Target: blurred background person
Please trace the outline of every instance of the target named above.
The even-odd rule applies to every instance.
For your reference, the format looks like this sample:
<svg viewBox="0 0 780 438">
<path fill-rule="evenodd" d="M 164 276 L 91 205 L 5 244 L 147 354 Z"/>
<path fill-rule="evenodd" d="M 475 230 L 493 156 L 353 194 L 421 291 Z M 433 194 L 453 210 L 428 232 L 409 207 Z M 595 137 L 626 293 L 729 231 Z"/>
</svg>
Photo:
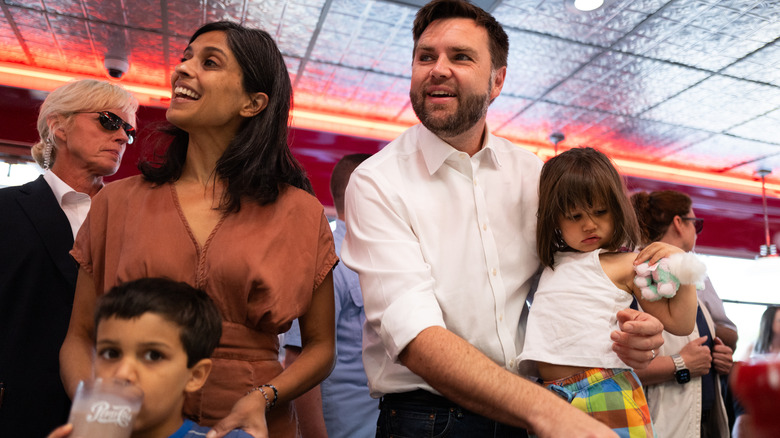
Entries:
<svg viewBox="0 0 780 438">
<path fill-rule="evenodd" d="M 10 437 L 41 437 L 68 419 L 70 403 L 60 380 L 58 353 L 67 330 L 75 290 L 78 266 L 69 254 L 76 234 L 88 212 L 92 198 L 103 186 L 103 178 L 117 172 L 126 146 L 134 141 L 137 101 L 129 92 L 114 84 L 96 80 L 80 80 L 65 84 L 50 93 L 41 106 L 37 121 L 39 140 L 32 148 L 32 156 L 44 170 L 43 175 L 30 183 L 0 190 L 0 237 L 4 243 L 0 258 L 0 386 L 0 435 Z"/>
<path fill-rule="evenodd" d="M 767 364 L 751 363 L 751 359 L 759 361 L 763 358 L 773 360 L 775 369 L 780 368 L 780 317 L 779 306 L 768 306 L 762 315 L 760 322 L 758 339 L 749 350 L 750 357 L 746 358 L 747 364 L 742 364 L 741 372 L 745 372 L 745 367 L 755 366 L 756 370 L 766 370 Z M 773 431 L 765 428 L 757 429 L 753 423 L 754 414 L 747 412 L 736 418 L 733 431 L 733 438 L 752 438 L 778 436 L 780 430 Z M 777 400 L 771 401 L 765 389 L 756 395 L 757 399 L 753 402 L 759 404 L 772 403 L 776 405 Z M 744 395 L 754 393 L 754 389 L 742 388 Z M 762 377 L 764 383 L 772 381 L 769 377 Z"/>
<path fill-rule="evenodd" d="M 336 337 L 336 363 L 332 372 L 321 384 L 296 400 L 296 408 L 304 438 L 328 437 L 333 438 L 363 438 L 374 437 L 376 433 L 376 421 L 379 415 L 378 400 L 370 397 L 367 379 L 362 359 L 362 331 L 365 315 L 358 274 L 340 263 L 334 270 L 333 276 L 334 282 Z M 337 162 L 331 174 L 330 189 L 337 215 L 336 227 L 333 233 L 336 251 L 339 255 L 346 231 L 344 207 L 344 193 L 351 174 L 371 154 L 351 154 L 343 157 Z M 285 349 L 285 368 L 293 363 L 299 354 L 301 344 L 299 327 L 296 321 L 284 337 Z"/>
<path fill-rule="evenodd" d="M 213 22 L 196 30 L 171 76 L 172 99 L 166 114 L 172 139 L 160 161 L 141 163 L 142 174 L 109 184 L 95 199 L 91 211 L 77 238 L 72 253 L 80 265 L 71 322 L 60 356 L 63 378 L 70 394 L 92 368 L 89 360 L 94 329 L 93 311 L 97 297 L 121 282 L 146 277 L 166 277 L 204 290 L 213 299 L 223 316 L 223 335 L 213 357 L 213 370 L 203 389 L 187 395 L 183 413 L 198 424 L 214 428 L 207 435 L 220 437 L 234 428 L 242 428 L 257 438 L 269 436 L 276 438 L 297 436 L 297 427 L 291 401 L 323 380 L 332 367 L 335 346 L 332 271 L 337 262 L 331 232 L 321 204 L 311 193 L 310 182 L 288 147 L 288 119 L 293 98 L 290 78 L 280 51 L 268 33 L 229 22 Z M 301 321 L 302 350 L 297 362 L 284 371 L 278 359 L 280 333 L 287 331 L 296 316 Z"/>
<path fill-rule="evenodd" d="M 719 306 L 717 313 L 726 318 L 722 303 L 707 279 L 708 289 L 700 291 L 696 327 L 690 336 L 676 336 L 664 331 L 663 336 L 665 342 L 647 368 L 635 370 L 645 389 L 652 419 L 659 437 L 728 437 L 731 432 L 719 375 L 727 376 L 733 364 L 733 349 L 718 337 L 717 326 L 702 296 L 712 294 L 706 301 Z M 690 197 L 684 193 L 669 190 L 637 193 L 631 196 L 645 244 L 660 241 L 675 245 L 686 251 L 692 251 L 695 246 L 697 234 L 703 230 L 703 219 L 696 218 Z M 736 345 L 736 330 L 727 329 L 727 325 L 734 326 L 727 318 L 719 325 Z"/>
<path fill-rule="evenodd" d="M 750 349 L 750 356 L 764 355 L 769 354 L 776 354 L 780 353 L 780 313 L 778 313 L 779 306 L 768 306 L 762 315 L 760 322 L 758 338 Z"/>
</svg>

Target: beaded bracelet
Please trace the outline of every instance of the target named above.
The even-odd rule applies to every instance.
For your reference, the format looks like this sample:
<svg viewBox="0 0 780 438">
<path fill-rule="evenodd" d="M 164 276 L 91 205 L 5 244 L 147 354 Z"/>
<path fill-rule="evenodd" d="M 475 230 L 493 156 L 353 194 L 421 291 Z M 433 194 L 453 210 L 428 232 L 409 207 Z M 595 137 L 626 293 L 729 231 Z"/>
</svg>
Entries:
<svg viewBox="0 0 780 438">
<path fill-rule="evenodd" d="M 248 395 L 255 391 L 259 391 L 263 396 L 266 402 L 266 410 L 272 409 L 275 405 L 278 399 L 278 392 L 277 388 L 273 385 L 269 384 L 265 384 L 253 388 L 249 390 L 246 394 Z M 263 388 L 272 388 L 274 395 L 273 400 L 270 400 L 267 394 Z"/>
</svg>

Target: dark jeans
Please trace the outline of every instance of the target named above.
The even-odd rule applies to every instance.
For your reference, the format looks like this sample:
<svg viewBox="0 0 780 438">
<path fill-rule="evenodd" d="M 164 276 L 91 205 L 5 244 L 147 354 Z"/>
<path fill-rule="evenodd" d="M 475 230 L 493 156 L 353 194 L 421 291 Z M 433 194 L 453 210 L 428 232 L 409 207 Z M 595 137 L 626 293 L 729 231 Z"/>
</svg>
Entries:
<svg viewBox="0 0 780 438">
<path fill-rule="evenodd" d="M 456 438 L 479 438 L 483 437 L 506 438 L 528 438 L 525 430 L 504 425 L 466 410 L 444 398 L 422 390 L 396 394 L 388 394 L 380 400 L 380 414 L 377 426 L 376 438 L 435 438 L 439 437 Z"/>
</svg>

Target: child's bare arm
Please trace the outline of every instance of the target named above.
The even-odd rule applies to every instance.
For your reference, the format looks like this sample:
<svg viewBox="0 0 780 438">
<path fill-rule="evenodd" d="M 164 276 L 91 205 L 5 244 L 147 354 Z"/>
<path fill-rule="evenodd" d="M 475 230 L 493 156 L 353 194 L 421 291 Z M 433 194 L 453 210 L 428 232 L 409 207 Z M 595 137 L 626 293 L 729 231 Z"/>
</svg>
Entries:
<svg viewBox="0 0 780 438">
<path fill-rule="evenodd" d="M 601 254 L 601 261 L 604 271 L 617 287 L 635 296 L 643 310 L 655 317 L 663 324 L 666 331 L 676 335 L 683 336 L 691 333 L 695 325 L 695 319 L 697 304 L 696 291 L 694 285 L 682 285 L 673 299 L 663 298 L 657 301 L 649 301 L 643 298 L 639 288 L 634 282 L 635 273 L 634 268 L 634 260 L 642 257 L 646 260 L 658 260 L 676 253 L 684 253 L 677 247 L 663 243 L 655 243 L 650 245 L 637 255 L 633 253 Z"/>
<path fill-rule="evenodd" d="M 690 335 L 695 326 L 696 311 L 698 305 L 696 287 L 692 284 L 681 284 L 676 294 L 671 298 L 663 298 L 653 301 L 646 299 L 632 279 L 630 286 L 634 295 L 643 309 L 657 318 L 662 322 L 666 331 L 675 335 L 682 336 Z M 663 258 L 667 258 L 675 254 L 685 254 L 682 250 L 676 246 L 660 242 L 655 242 L 645 248 L 638 254 L 634 263 L 649 260 L 653 264 Z"/>
<path fill-rule="evenodd" d="M 659 319 L 667 332 L 679 336 L 686 336 L 691 334 L 695 326 L 696 313 L 697 309 L 697 293 L 694 285 L 680 285 L 676 295 L 672 298 L 662 298 L 657 301 L 650 301 L 643 298 L 639 288 L 634 285 L 635 290 L 634 294 L 643 310 Z"/>
</svg>

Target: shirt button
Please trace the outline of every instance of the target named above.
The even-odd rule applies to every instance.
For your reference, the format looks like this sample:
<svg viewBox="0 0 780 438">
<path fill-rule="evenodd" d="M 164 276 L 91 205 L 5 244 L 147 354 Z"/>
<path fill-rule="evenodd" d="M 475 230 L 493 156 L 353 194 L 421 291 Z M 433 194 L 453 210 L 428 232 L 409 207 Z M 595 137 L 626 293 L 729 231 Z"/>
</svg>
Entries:
<svg viewBox="0 0 780 438">
<path fill-rule="evenodd" d="M 499 321 L 503 321 L 503 315 L 501 315 L 503 314 L 499 315 Z"/>
<path fill-rule="evenodd" d="M 515 365 L 515 361 L 514 360 L 510 360 L 509 363 L 509 367 L 513 369 L 514 369 Z"/>
<path fill-rule="evenodd" d="M 482 227 L 485 232 L 487 229 L 487 225 L 485 224 L 484 223 Z"/>
<path fill-rule="evenodd" d="M 474 178 L 473 181 L 474 186 L 477 186 L 478 182 L 476 178 Z"/>
<path fill-rule="evenodd" d="M 497 275 L 497 271 L 494 267 L 492 270 L 492 275 L 495 276 Z"/>
</svg>

